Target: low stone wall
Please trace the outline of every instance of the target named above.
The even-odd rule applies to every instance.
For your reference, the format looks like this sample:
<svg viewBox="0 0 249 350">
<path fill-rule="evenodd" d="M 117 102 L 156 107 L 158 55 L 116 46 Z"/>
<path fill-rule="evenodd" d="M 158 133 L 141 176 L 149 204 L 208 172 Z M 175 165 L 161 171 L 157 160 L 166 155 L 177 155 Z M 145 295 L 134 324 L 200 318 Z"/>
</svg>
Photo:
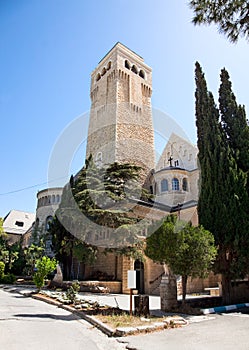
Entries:
<svg viewBox="0 0 249 350">
<path fill-rule="evenodd" d="M 107 292 L 115 294 L 118 294 L 122 292 L 122 282 L 120 281 L 79 281 L 80 287 L 80 291 L 83 292 Z M 68 282 L 63 282 L 63 287 L 69 287 L 74 282 L 70 281 L 66 281 Z M 97 288 L 100 287 L 99 289 Z"/>
</svg>

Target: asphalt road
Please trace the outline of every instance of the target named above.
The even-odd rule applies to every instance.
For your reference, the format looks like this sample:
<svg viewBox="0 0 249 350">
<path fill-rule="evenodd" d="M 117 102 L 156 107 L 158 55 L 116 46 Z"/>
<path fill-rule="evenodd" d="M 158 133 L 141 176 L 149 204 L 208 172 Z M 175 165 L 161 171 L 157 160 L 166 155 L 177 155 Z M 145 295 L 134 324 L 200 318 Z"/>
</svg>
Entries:
<svg viewBox="0 0 249 350">
<path fill-rule="evenodd" d="M 40 350 L 70 350 L 68 349 L 78 350 L 82 349 L 87 350 L 118 350 L 125 349 L 125 344 L 121 344 L 114 338 L 109 338 L 91 325 L 68 312 L 64 310 L 40 301 L 14 293 L 10 293 L 0 290 L 0 350 L 29 350 L 33 349 Z"/>
<path fill-rule="evenodd" d="M 117 339 L 107 337 L 91 325 L 68 312 L 64 310 L 40 301 L 15 293 L 6 292 L 0 289 L 0 350 L 28 350 L 32 349 L 41 350 L 65 350 L 72 349 L 76 350 L 80 349 L 89 350 L 121 350 L 126 349 L 149 350 L 153 349 L 158 350 L 208 350 L 249 350 L 249 309 L 247 308 L 233 312 L 219 315 L 215 314 L 203 316 L 190 317 L 190 324 L 184 327 L 175 329 L 169 329 L 164 331 L 125 337 Z"/>
<path fill-rule="evenodd" d="M 170 329 L 160 332 L 144 335 L 145 336 L 127 337 L 126 339 L 129 343 L 130 349 L 145 350 L 149 350 L 153 349 L 158 350 L 237 350 L 249 350 L 249 315 L 238 312 L 232 312 L 234 313 L 219 314 L 212 314 L 205 318 L 200 323 L 196 317 L 197 323 L 191 323 L 184 327 L 176 329 Z"/>
</svg>

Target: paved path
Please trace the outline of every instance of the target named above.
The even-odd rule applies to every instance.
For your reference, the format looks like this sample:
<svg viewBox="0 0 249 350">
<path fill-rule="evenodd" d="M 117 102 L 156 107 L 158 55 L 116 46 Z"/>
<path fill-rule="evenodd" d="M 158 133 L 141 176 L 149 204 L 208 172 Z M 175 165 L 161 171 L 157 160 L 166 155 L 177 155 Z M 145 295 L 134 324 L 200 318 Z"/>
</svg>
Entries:
<svg viewBox="0 0 249 350">
<path fill-rule="evenodd" d="M 70 349 L 81 350 L 118 350 L 125 349 L 125 345 L 118 343 L 116 339 L 107 337 L 98 330 L 83 320 L 62 309 L 56 307 L 43 302 L 28 298 L 15 292 L 9 293 L 0 289 L 0 349 L 5 350 L 29 350 L 33 349 L 40 350 L 66 350 Z"/>
</svg>

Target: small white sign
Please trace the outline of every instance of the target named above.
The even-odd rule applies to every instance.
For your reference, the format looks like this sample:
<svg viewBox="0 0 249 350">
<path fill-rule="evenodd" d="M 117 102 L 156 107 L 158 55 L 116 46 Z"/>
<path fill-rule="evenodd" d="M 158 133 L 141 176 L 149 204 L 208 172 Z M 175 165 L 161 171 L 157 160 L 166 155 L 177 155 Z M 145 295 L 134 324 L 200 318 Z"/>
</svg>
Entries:
<svg viewBox="0 0 249 350">
<path fill-rule="evenodd" d="M 134 270 L 128 270 L 128 288 L 131 289 L 136 289 L 136 271 Z"/>
</svg>

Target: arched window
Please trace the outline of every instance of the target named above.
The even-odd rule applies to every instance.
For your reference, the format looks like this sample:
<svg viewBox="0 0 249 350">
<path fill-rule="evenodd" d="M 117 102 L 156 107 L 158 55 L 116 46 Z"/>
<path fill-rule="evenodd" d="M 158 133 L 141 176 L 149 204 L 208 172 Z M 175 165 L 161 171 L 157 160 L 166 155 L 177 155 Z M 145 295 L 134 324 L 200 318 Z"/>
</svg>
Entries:
<svg viewBox="0 0 249 350">
<path fill-rule="evenodd" d="M 111 67 L 111 61 L 109 61 L 107 66 L 107 70 L 109 70 Z"/>
<path fill-rule="evenodd" d="M 96 77 L 96 81 L 99 81 L 101 78 L 101 76 L 99 72 Z"/>
<path fill-rule="evenodd" d="M 106 73 L 106 69 L 105 66 L 102 70 L 101 75 L 102 76 Z"/>
<path fill-rule="evenodd" d="M 168 191 L 168 181 L 165 179 L 164 178 L 161 182 L 161 192 L 165 192 Z"/>
<path fill-rule="evenodd" d="M 172 190 L 175 191 L 179 191 L 179 180 L 177 178 L 173 178 L 172 181 Z"/>
<path fill-rule="evenodd" d="M 55 202 L 55 195 L 52 195 L 52 204 L 56 203 Z"/>
<path fill-rule="evenodd" d="M 52 216 L 48 216 L 46 219 L 45 227 L 46 231 L 49 229 L 49 224 L 52 222 L 53 218 Z"/>
<path fill-rule="evenodd" d="M 142 70 L 140 70 L 139 75 L 141 77 L 144 79 L 145 79 L 145 72 Z"/>
<path fill-rule="evenodd" d="M 138 70 L 136 66 L 134 64 L 131 69 L 131 71 L 135 73 L 136 75 L 138 72 Z"/>
<path fill-rule="evenodd" d="M 60 201 L 60 195 L 56 195 L 56 202 L 59 203 Z"/>
<path fill-rule="evenodd" d="M 188 182 L 186 178 L 184 178 L 182 183 L 182 187 L 183 191 L 188 191 Z"/>
<path fill-rule="evenodd" d="M 39 218 L 36 218 L 35 224 L 35 228 L 38 228 L 39 226 Z"/>
<path fill-rule="evenodd" d="M 125 68 L 130 69 L 131 67 L 131 66 L 128 60 L 125 60 Z"/>
</svg>

